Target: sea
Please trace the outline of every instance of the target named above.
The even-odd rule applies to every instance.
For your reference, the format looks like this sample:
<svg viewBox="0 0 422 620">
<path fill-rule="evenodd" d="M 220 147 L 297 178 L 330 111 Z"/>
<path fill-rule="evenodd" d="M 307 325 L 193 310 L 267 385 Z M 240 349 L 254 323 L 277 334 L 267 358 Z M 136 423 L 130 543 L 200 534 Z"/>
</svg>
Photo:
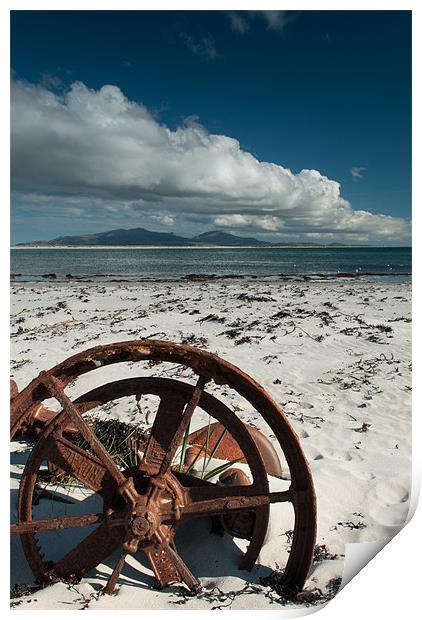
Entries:
<svg viewBox="0 0 422 620">
<path fill-rule="evenodd" d="M 72 279 L 86 281 L 133 281 L 207 278 L 220 277 L 270 278 L 289 277 L 341 277 L 347 274 L 373 280 L 380 278 L 384 280 L 409 281 L 411 276 L 411 247 L 338 247 L 264 248 L 260 247 L 238 248 L 164 248 L 11 248 L 11 278 L 15 281 L 32 282 L 49 280 L 66 281 Z"/>
</svg>

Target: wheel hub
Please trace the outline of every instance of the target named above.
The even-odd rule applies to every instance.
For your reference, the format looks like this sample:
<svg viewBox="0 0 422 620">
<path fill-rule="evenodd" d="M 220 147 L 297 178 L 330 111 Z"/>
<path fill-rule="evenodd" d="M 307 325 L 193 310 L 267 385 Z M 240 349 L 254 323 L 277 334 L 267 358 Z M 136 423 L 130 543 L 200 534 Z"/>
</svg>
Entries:
<svg viewBox="0 0 422 620">
<path fill-rule="evenodd" d="M 151 538 L 153 533 L 156 528 L 158 524 L 158 520 L 153 512 L 146 510 L 142 513 L 132 513 L 130 521 L 128 525 L 127 531 L 135 537 L 141 540 L 146 540 Z"/>
<path fill-rule="evenodd" d="M 130 553 L 140 549 L 157 540 L 156 533 L 158 529 L 169 542 L 173 538 L 177 520 L 180 516 L 180 510 L 183 503 L 181 487 L 177 480 L 170 472 L 161 477 L 147 477 L 138 473 L 133 476 L 134 486 L 138 496 L 134 504 L 127 503 L 127 513 L 125 521 L 126 540 L 123 545 Z M 121 496 L 118 490 L 111 503 L 116 508 Z M 128 470 L 125 475 L 130 476 L 134 474 L 133 470 Z"/>
</svg>

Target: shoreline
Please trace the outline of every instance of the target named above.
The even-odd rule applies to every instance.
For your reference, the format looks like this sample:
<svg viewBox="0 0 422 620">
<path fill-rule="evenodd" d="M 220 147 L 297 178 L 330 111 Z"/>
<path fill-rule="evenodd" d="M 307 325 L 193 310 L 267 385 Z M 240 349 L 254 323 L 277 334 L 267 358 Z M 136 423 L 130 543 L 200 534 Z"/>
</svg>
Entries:
<svg viewBox="0 0 422 620">
<path fill-rule="evenodd" d="M 377 272 L 371 273 L 350 273 L 328 274 L 317 273 L 303 274 L 202 274 L 194 273 L 176 276 L 127 278 L 124 274 L 86 274 L 82 275 L 72 274 L 61 275 L 53 272 L 39 275 L 27 276 L 20 273 L 10 273 L 10 283 L 28 283 L 32 284 L 48 282 L 65 283 L 69 282 L 122 283 L 158 283 L 209 282 L 227 280 L 241 280 L 248 282 L 326 282 L 343 280 L 357 282 L 371 282 L 373 278 L 386 282 L 398 283 L 402 280 L 407 283 L 412 283 L 412 273 L 407 272 L 390 274 Z"/>
</svg>

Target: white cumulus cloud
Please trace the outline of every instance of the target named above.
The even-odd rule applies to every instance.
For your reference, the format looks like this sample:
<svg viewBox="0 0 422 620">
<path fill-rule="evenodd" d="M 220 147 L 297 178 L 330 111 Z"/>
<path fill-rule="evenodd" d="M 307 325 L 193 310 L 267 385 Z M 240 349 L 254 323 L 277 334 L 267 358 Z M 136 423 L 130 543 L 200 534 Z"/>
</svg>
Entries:
<svg viewBox="0 0 422 620">
<path fill-rule="evenodd" d="M 63 94 L 54 93 L 45 86 L 14 80 L 12 84 L 11 158 L 13 191 L 16 203 L 40 211 L 61 204 L 64 214 L 69 206 L 81 208 L 91 213 L 106 213 L 116 218 L 126 212 L 152 218 L 168 226 L 174 222 L 180 227 L 206 228 L 210 225 L 267 233 L 293 236 L 312 232 L 346 238 L 364 235 L 369 240 L 398 240 L 410 234 L 410 223 L 401 218 L 355 210 L 341 194 L 340 184 L 315 170 L 304 169 L 297 174 L 283 166 L 261 161 L 243 149 L 235 138 L 210 133 L 195 120 L 173 130 L 157 121 L 143 104 L 129 100 L 117 86 L 106 85 L 97 91 L 77 81 Z"/>
</svg>

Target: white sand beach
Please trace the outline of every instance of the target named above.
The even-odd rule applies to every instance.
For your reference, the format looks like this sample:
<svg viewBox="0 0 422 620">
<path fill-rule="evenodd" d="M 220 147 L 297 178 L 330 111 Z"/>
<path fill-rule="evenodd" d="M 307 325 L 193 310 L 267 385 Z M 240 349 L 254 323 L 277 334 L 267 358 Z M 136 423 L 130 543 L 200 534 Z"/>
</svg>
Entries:
<svg viewBox="0 0 422 620">
<path fill-rule="evenodd" d="M 81 283 L 12 283 L 11 372 L 21 390 L 36 374 L 93 345 L 144 338 L 163 339 L 205 348 L 238 366 L 266 388 L 286 414 L 299 437 L 313 474 L 318 504 L 317 556 L 304 588 L 321 600 L 333 594 L 341 581 L 346 543 L 390 539 L 402 527 L 408 511 L 411 477 L 411 284 L 346 280 L 290 282 L 228 279 L 205 282 Z M 152 573 L 142 556 L 127 560 L 115 592 L 111 597 L 100 593 L 117 560 L 117 553 L 77 584 L 59 583 L 11 599 L 17 609 L 282 609 L 286 603 L 268 586 L 262 585 L 261 579 L 284 565 L 289 552 L 291 516 L 285 504 L 272 505 L 270 529 L 255 568 L 250 573 L 237 568 L 246 541 L 212 533 L 208 521 L 192 521 L 176 540 L 178 551 L 205 588 L 199 596 L 188 597 L 180 586 L 155 590 Z M 153 365 L 119 364 L 119 378 L 145 374 L 192 380 L 192 373 L 170 364 Z M 18 483 L 31 447 L 24 440 L 11 442 L 12 523 L 16 521 Z M 234 391 L 226 389 L 223 397 L 243 421 L 251 423 L 275 440 L 264 421 Z M 116 365 L 84 375 L 66 390 L 72 398 L 116 377 Z M 12 538 L 11 586 L 34 582 L 17 536 Z M 111 407 L 107 413 L 127 422 L 145 423 L 133 403 L 124 401 Z M 48 514 L 53 502 L 41 499 L 39 510 Z M 282 460 L 286 480 L 281 481 L 288 488 L 288 469 Z"/>
</svg>

